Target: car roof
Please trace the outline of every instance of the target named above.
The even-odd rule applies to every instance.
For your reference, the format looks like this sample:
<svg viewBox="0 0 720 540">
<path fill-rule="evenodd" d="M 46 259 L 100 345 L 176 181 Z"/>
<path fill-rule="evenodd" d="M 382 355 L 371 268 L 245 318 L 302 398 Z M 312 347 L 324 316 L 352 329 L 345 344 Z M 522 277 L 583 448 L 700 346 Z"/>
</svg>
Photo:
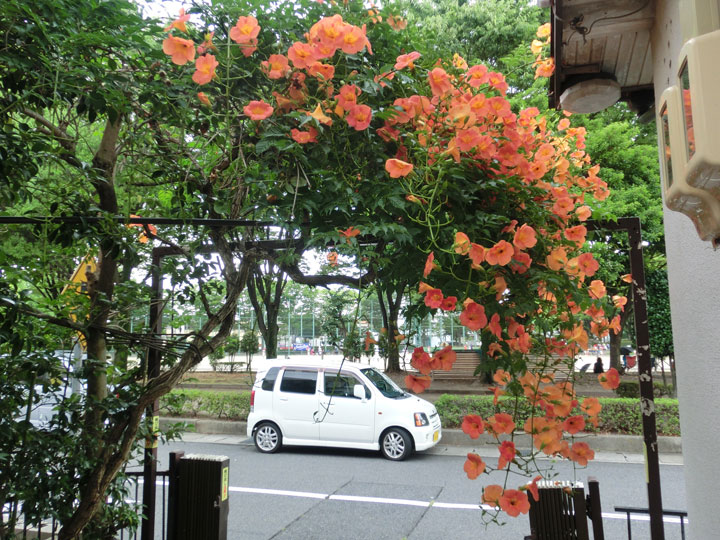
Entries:
<svg viewBox="0 0 720 540">
<path fill-rule="evenodd" d="M 317 362 L 309 361 L 305 359 L 305 360 L 294 362 L 290 360 L 274 363 L 272 365 L 268 365 L 263 371 L 267 371 L 273 367 L 282 368 L 303 368 L 316 369 L 320 368 L 328 370 L 332 370 L 349 369 L 353 368 L 357 369 L 368 368 L 371 366 L 357 362 L 346 361 L 341 363 L 336 361 L 330 362 L 325 362 L 318 360 Z"/>
</svg>

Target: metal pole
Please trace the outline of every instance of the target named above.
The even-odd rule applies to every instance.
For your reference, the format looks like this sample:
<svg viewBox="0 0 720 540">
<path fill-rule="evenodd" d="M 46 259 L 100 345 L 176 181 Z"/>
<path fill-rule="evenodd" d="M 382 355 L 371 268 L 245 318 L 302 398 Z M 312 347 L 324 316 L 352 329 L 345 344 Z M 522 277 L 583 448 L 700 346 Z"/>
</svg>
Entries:
<svg viewBox="0 0 720 540">
<path fill-rule="evenodd" d="M 633 304 L 638 356 L 638 373 L 640 389 L 643 430 L 646 462 L 646 479 L 648 494 L 651 536 L 652 540 L 664 540 L 663 514 L 655 410 L 647 310 L 647 291 L 645 281 L 640 223 L 639 218 L 628 218 L 628 233 L 630 245 L 630 264 L 632 279 Z"/>
<path fill-rule="evenodd" d="M 630 265 L 632 280 L 632 294 L 638 356 L 638 376 L 639 380 L 646 470 L 651 536 L 652 540 L 664 540 L 664 530 L 659 463 L 655 410 L 647 310 L 647 296 L 642 249 L 641 225 L 639 217 L 623 217 L 614 222 L 608 221 L 586 221 L 587 230 L 627 231 L 630 247 Z"/>
<path fill-rule="evenodd" d="M 154 540 L 156 493 L 158 431 L 159 427 L 159 401 L 155 400 L 146 410 L 146 419 L 150 418 L 152 423 L 151 432 L 146 440 L 144 454 L 143 512 L 141 534 L 141 540 Z M 160 268 L 162 256 L 157 250 L 153 250 L 152 259 L 152 291 L 149 318 L 151 333 L 157 336 L 161 333 L 162 323 L 162 273 Z M 146 371 L 147 381 L 160 375 L 160 351 L 153 347 L 149 347 L 148 351 Z"/>
</svg>

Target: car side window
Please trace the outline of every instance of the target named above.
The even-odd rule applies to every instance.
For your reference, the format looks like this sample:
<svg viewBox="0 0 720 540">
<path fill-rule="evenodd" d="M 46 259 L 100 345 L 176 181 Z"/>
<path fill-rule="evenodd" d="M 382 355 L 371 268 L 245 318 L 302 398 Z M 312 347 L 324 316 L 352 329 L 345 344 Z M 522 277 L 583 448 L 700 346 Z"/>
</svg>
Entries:
<svg viewBox="0 0 720 540">
<path fill-rule="evenodd" d="M 273 390 L 277 376 L 279 372 L 279 367 L 271 367 L 268 371 L 262 381 L 261 386 L 262 390 L 271 391 Z"/>
<path fill-rule="evenodd" d="M 324 392 L 326 396 L 347 397 L 354 398 L 353 390 L 354 386 L 358 384 L 362 385 L 362 382 L 358 380 L 355 376 L 345 373 L 331 373 L 325 372 L 324 379 Z M 366 387 L 366 395 L 369 393 Z"/>
<path fill-rule="evenodd" d="M 286 369 L 283 375 L 281 383 L 280 390 L 284 392 L 288 392 L 306 394 L 316 394 L 317 371 L 311 371 Z"/>
</svg>

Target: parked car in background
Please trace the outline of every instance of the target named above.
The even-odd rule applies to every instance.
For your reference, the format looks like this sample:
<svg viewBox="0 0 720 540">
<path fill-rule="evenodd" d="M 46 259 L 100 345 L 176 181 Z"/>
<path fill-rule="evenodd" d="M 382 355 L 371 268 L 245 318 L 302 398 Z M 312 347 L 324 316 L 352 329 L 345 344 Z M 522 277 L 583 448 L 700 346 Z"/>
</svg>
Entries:
<svg viewBox="0 0 720 540">
<path fill-rule="evenodd" d="M 251 407 L 247 425 L 247 435 L 252 437 L 259 451 L 266 453 L 275 453 L 284 445 L 319 446 L 379 450 L 386 459 L 397 461 L 405 459 L 415 451 L 421 451 L 433 447 L 441 440 L 442 434 L 440 419 L 434 405 L 403 390 L 382 373 L 367 365 L 345 362 L 331 365 L 285 364 L 271 367 L 265 372 L 258 373 L 251 395 Z"/>
</svg>

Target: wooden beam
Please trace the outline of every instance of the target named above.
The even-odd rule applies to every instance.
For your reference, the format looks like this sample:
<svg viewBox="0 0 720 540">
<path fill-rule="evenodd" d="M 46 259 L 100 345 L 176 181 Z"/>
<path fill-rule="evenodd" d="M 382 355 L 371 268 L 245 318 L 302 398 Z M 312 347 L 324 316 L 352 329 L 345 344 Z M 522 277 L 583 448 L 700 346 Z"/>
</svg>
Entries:
<svg viewBox="0 0 720 540">
<path fill-rule="evenodd" d="M 585 34 L 586 40 L 593 39 L 606 38 L 619 34 L 623 34 L 631 32 L 650 32 L 654 23 L 654 17 L 644 17 L 639 19 L 627 20 L 618 19 L 602 21 L 594 25 L 589 33 Z M 563 39 L 566 43 L 577 40 L 583 41 L 583 34 L 566 24 L 564 24 Z M 583 22 L 582 26 L 589 29 L 593 21 L 586 18 Z"/>
<path fill-rule="evenodd" d="M 592 64 L 579 65 L 571 66 L 563 66 L 562 71 L 564 75 L 575 75 L 584 74 L 601 73 L 601 66 L 597 62 Z"/>
</svg>

